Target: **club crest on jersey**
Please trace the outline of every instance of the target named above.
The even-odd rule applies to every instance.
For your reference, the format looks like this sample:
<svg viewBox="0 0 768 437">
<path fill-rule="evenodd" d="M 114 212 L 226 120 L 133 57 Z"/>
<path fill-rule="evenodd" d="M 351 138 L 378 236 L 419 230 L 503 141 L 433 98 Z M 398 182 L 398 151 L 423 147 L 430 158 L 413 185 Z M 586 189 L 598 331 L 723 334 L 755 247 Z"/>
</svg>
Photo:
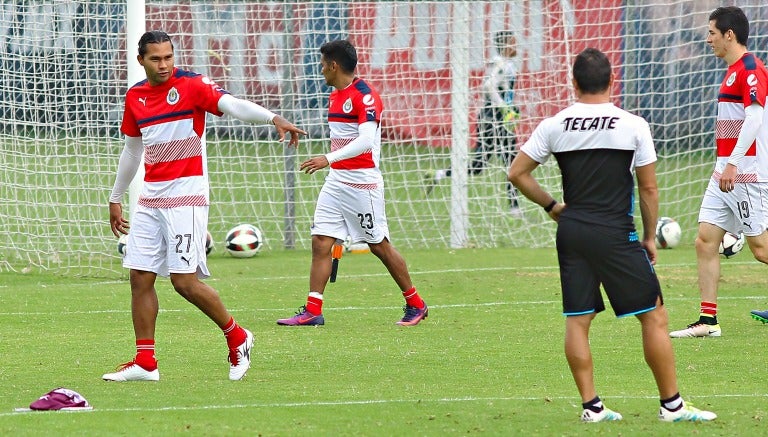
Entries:
<svg viewBox="0 0 768 437">
<path fill-rule="evenodd" d="M 344 103 L 342 109 L 344 113 L 350 113 L 352 110 L 352 102 L 351 98 L 348 98 Z"/>
<path fill-rule="evenodd" d="M 757 85 L 758 81 L 758 80 L 755 74 L 750 74 L 747 78 L 747 83 L 748 85 L 753 87 Z"/>
<path fill-rule="evenodd" d="M 733 72 L 728 78 L 726 82 L 726 86 L 731 86 L 735 82 L 736 76 L 736 72 Z"/>
<path fill-rule="evenodd" d="M 367 106 L 373 105 L 374 101 L 374 97 L 370 94 L 368 94 L 364 96 L 362 100 L 363 104 Z"/>
<path fill-rule="evenodd" d="M 178 91 L 175 87 L 171 87 L 168 92 L 167 97 L 166 95 L 166 100 L 169 105 L 174 105 L 178 102 L 180 97 Z"/>
</svg>

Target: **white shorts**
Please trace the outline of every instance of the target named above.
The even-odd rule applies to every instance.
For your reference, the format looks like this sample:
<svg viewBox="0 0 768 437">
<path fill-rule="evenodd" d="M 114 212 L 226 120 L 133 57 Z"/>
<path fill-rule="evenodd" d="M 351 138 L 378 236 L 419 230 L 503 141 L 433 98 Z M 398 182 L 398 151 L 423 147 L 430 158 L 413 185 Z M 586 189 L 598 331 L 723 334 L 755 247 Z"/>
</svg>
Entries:
<svg viewBox="0 0 768 437">
<path fill-rule="evenodd" d="M 135 213 L 131 214 L 130 227 L 123 263 L 124 268 L 153 272 L 161 276 L 168 277 L 172 273 L 197 273 L 198 278 L 203 279 L 210 276 L 206 261 L 205 247 L 208 217 L 208 206 L 187 206 L 172 208 L 148 208 L 138 204 Z"/>
<path fill-rule="evenodd" d="M 717 181 L 711 178 L 703 198 L 698 219 L 699 223 L 709 223 L 735 234 L 743 232 L 745 236 L 757 236 L 763 233 L 768 227 L 766 220 L 768 216 L 768 183 L 736 183 L 734 191 L 727 193 L 721 192 Z"/>
<path fill-rule="evenodd" d="M 311 235 L 320 235 L 333 237 L 343 241 L 349 235 L 352 243 L 364 242 L 375 244 L 382 242 L 384 238 L 389 239 L 389 231 L 385 212 L 384 189 L 382 182 L 374 189 L 360 189 L 335 181 L 326 181 L 323 186 L 318 197 L 311 231 Z"/>
</svg>

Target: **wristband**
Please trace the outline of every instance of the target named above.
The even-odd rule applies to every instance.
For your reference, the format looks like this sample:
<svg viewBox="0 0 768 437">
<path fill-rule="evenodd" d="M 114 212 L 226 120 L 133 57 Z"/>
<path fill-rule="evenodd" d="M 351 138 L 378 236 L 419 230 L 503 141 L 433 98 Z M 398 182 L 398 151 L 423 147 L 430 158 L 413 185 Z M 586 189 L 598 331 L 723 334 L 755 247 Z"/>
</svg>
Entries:
<svg viewBox="0 0 768 437">
<path fill-rule="evenodd" d="M 556 200 L 552 200 L 552 202 L 543 208 L 545 212 L 549 213 L 554 207 L 557 203 L 557 201 Z"/>
</svg>

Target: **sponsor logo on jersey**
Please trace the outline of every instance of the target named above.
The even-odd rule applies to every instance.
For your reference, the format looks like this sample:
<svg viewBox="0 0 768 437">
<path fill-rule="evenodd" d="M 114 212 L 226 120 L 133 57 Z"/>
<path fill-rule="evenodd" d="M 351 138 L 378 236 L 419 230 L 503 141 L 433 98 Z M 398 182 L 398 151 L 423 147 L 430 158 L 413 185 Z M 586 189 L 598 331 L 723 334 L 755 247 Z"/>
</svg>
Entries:
<svg viewBox="0 0 768 437">
<path fill-rule="evenodd" d="M 563 120 L 562 123 L 564 127 L 562 131 L 593 131 L 612 130 L 616 128 L 616 124 L 620 117 L 600 116 L 602 117 L 568 117 Z"/>
<path fill-rule="evenodd" d="M 178 90 L 174 87 L 171 87 L 168 92 L 166 99 L 167 103 L 170 105 L 175 105 L 179 100 L 179 94 Z"/>
<path fill-rule="evenodd" d="M 342 109 L 344 113 L 350 113 L 352 110 L 352 102 L 351 98 L 348 98 L 344 103 Z"/>
<path fill-rule="evenodd" d="M 726 86 L 731 86 L 735 82 L 736 76 L 736 72 L 733 72 L 728 78 L 726 82 Z"/>
<path fill-rule="evenodd" d="M 140 97 L 139 99 L 138 97 L 139 102 L 141 102 L 145 107 L 146 105 L 146 99 L 148 98 L 144 97 Z"/>
<path fill-rule="evenodd" d="M 206 76 L 202 76 L 201 79 L 202 82 L 207 85 L 210 85 L 214 83 L 210 78 Z"/>
<path fill-rule="evenodd" d="M 362 101 L 364 105 L 369 106 L 374 104 L 374 97 L 370 94 L 368 94 L 363 97 Z"/>
<path fill-rule="evenodd" d="M 750 74 L 747 78 L 747 83 L 748 85 L 753 87 L 757 85 L 758 81 L 758 80 L 755 74 Z"/>
</svg>

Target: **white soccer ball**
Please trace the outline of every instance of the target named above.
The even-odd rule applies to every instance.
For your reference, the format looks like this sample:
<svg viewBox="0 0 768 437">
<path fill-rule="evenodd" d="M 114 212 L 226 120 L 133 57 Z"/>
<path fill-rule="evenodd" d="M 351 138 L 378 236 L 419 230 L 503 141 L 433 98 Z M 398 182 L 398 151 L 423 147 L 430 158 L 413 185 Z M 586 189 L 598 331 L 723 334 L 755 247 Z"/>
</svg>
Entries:
<svg viewBox="0 0 768 437">
<path fill-rule="evenodd" d="M 343 245 L 345 252 L 352 253 L 367 253 L 371 251 L 367 243 L 364 242 L 352 243 L 350 236 L 347 236 L 343 243 Z"/>
<path fill-rule="evenodd" d="M 212 251 L 214 247 L 214 244 L 213 239 L 211 233 L 207 231 L 206 234 L 206 238 L 205 247 L 206 255 L 209 255 Z"/>
<path fill-rule="evenodd" d="M 673 248 L 679 245 L 682 235 L 682 231 L 678 222 L 669 217 L 660 217 L 657 223 L 656 230 L 656 235 L 655 239 L 656 247 L 666 249 Z"/>
<path fill-rule="evenodd" d="M 739 253 L 743 249 L 745 242 L 745 238 L 743 233 L 739 233 L 738 235 L 728 232 L 726 232 L 720 244 L 719 249 L 719 253 L 727 258 L 729 258 Z"/>
<path fill-rule="evenodd" d="M 118 253 L 122 256 L 125 256 L 126 252 L 126 247 L 128 236 L 127 234 L 123 234 L 118 238 L 117 249 Z"/>
<path fill-rule="evenodd" d="M 252 257 L 261 251 L 264 241 L 262 233 L 257 227 L 249 224 L 241 224 L 231 229 L 226 236 L 225 243 L 227 252 L 232 256 L 238 258 L 248 258 Z"/>
</svg>

